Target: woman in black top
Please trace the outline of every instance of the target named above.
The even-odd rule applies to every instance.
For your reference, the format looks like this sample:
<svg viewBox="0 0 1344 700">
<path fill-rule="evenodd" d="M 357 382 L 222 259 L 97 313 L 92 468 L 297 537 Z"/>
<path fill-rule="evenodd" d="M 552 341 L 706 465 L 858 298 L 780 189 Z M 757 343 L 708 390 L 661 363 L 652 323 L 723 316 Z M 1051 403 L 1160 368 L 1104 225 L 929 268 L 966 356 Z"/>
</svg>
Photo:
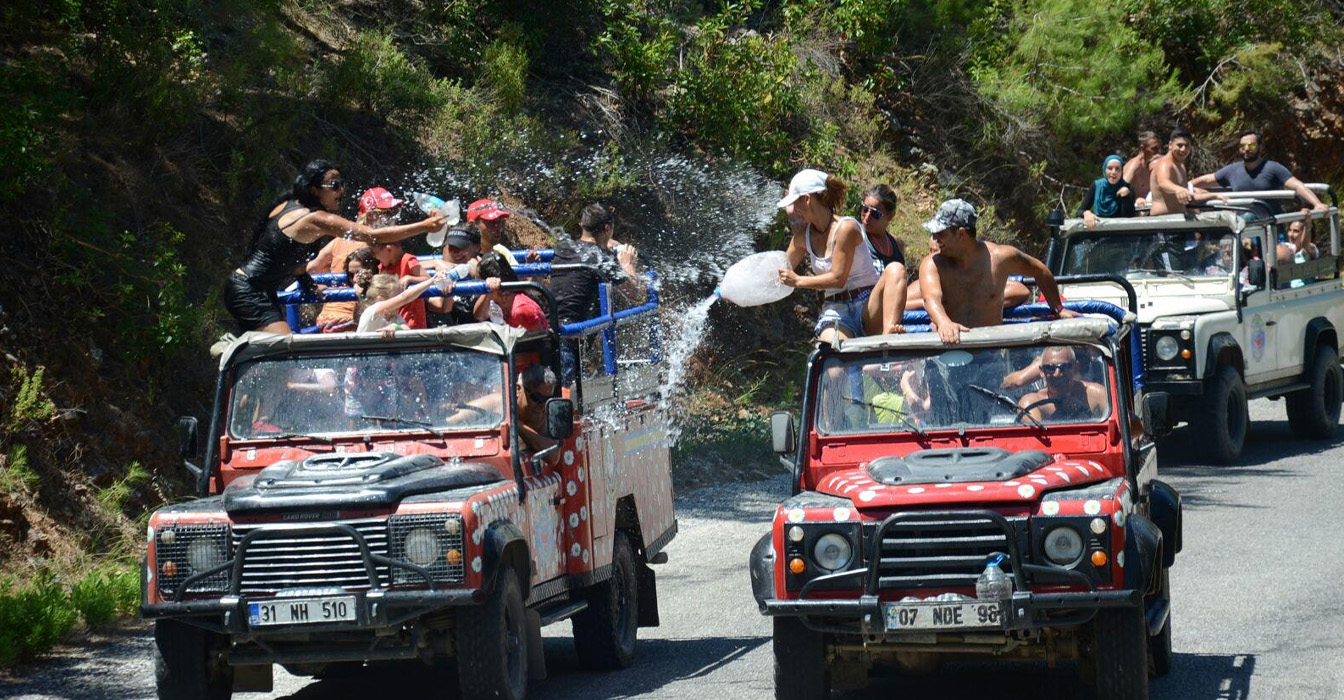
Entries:
<svg viewBox="0 0 1344 700">
<path fill-rule="evenodd" d="M 889 233 L 888 228 L 898 203 L 897 193 L 887 184 L 877 184 L 867 190 L 860 208 L 859 217 L 862 224 L 871 256 L 881 278 L 873 293 L 880 296 L 884 319 L 895 319 L 887 327 L 866 329 L 869 334 L 883 334 L 903 331 L 902 318 L 907 302 L 907 275 L 902 243 Z"/>
<path fill-rule="evenodd" d="M 375 229 L 337 216 L 345 184 L 336 165 L 324 160 L 313 160 L 297 175 L 291 191 L 276 199 L 264 220 L 258 225 L 246 258 L 240 266 L 231 272 L 225 286 L 225 306 L 239 323 L 242 331 L 259 331 L 282 334 L 291 332 L 278 303 L 277 292 L 297 278 L 307 291 L 315 291 L 317 287 L 305 270 L 306 263 L 319 252 L 328 237 L 345 236 L 361 240 L 393 242 L 436 230 L 442 226 L 443 218 L 436 215 L 414 224 Z"/>
<path fill-rule="evenodd" d="M 1103 162 L 1103 177 L 1093 182 L 1079 209 L 1078 216 L 1083 218 L 1088 229 L 1094 231 L 1098 218 L 1130 218 L 1136 216 L 1135 205 L 1135 194 L 1131 185 L 1122 178 L 1123 158 L 1118 155 L 1111 155 Z"/>
</svg>

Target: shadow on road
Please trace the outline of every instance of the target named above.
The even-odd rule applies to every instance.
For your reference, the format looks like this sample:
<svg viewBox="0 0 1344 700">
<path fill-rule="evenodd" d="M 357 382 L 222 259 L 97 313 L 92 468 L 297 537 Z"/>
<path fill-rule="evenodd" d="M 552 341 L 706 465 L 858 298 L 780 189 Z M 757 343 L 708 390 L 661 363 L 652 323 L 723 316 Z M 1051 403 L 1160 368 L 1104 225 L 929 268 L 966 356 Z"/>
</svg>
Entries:
<svg viewBox="0 0 1344 700">
<path fill-rule="evenodd" d="M 548 680 L 532 684 L 528 695 L 535 700 L 582 697 L 586 700 L 612 700 L 651 693 L 675 682 L 703 677 L 734 662 L 769 641 L 769 637 L 722 637 L 718 638 L 640 640 L 635 664 L 627 670 L 610 672 L 590 672 L 580 668 L 572 641 L 559 638 L 545 638 Z M 428 669 L 412 663 L 384 669 L 367 669 L 350 677 L 317 681 L 284 698 L 292 700 L 326 700 L 351 697 L 375 697 L 395 686 L 398 695 L 416 696 L 421 693 L 446 700 L 458 698 L 458 680 L 450 668 Z"/>
<path fill-rule="evenodd" d="M 1173 669 L 1169 676 L 1152 682 L 1151 698 L 1202 700 L 1246 700 L 1250 694 L 1251 677 L 1254 673 L 1256 656 L 1249 654 L 1237 655 L 1190 654 L 1177 652 L 1173 659 Z"/>
</svg>

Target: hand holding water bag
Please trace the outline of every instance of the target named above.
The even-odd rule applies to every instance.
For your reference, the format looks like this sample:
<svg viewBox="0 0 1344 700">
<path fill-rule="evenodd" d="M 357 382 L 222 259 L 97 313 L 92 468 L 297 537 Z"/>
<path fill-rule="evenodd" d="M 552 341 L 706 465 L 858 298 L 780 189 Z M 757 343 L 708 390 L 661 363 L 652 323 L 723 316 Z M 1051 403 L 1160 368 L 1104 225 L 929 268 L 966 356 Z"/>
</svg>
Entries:
<svg viewBox="0 0 1344 700">
<path fill-rule="evenodd" d="M 429 245 L 436 248 L 442 246 L 446 239 L 446 233 L 449 228 L 460 222 L 460 206 L 458 200 L 454 199 L 445 201 L 438 197 L 426 193 L 412 192 L 408 194 L 413 202 L 427 215 L 437 214 L 445 218 L 444 226 L 440 230 L 429 233 L 426 238 Z"/>
<path fill-rule="evenodd" d="M 779 269 L 788 267 L 787 253 L 783 251 L 768 251 L 748 256 L 734 264 L 726 271 L 719 289 L 720 296 L 736 305 L 746 307 L 763 305 L 784 299 L 792 293 L 794 289 L 779 282 Z"/>
</svg>

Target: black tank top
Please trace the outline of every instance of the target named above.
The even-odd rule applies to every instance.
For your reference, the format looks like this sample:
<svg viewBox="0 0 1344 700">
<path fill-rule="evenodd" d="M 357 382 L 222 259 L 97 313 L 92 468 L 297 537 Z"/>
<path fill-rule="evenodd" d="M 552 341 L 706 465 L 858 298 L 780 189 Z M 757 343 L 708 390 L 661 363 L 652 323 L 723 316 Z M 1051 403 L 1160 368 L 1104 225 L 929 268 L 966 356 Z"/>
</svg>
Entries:
<svg viewBox="0 0 1344 700">
<path fill-rule="evenodd" d="M 896 262 L 905 265 L 905 260 L 894 238 L 886 233 L 874 235 L 874 239 L 880 236 L 884 238 L 890 249 L 890 254 L 884 254 L 870 239 L 869 247 L 875 261 L 880 266 L 879 272 L 885 269 L 890 263 Z"/>
<path fill-rule="evenodd" d="M 321 238 L 311 243 L 300 243 L 285 235 L 279 225 L 279 220 L 287 213 L 304 207 L 299 202 L 291 200 L 276 214 L 269 219 L 240 267 L 251 283 L 271 289 L 280 289 L 295 277 L 294 270 L 316 256 L 324 242 Z"/>
</svg>

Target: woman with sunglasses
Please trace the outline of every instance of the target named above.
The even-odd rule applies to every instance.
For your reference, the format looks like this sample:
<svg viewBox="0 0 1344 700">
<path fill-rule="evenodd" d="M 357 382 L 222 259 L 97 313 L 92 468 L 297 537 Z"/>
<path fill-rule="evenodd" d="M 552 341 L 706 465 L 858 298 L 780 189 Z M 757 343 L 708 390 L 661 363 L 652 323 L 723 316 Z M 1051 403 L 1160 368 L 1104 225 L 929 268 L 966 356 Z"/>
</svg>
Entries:
<svg viewBox="0 0 1344 700">
<path fill-rule="evenodd" d="M 326 160 L 313 160 L 296 177 L 290 191 L 276 198 L 266 216 L 257 226 L 246 259 L 229 276 L 225 286 L 225 305 L 241 326 L 241 330 L 286 334 L 291 332 L 277 300 L 277 292 L 296 277 L 307 291 L 319 291 L 306 269 L 306 263 L 318 253 L 327 237 L 347 237 L 366 242 L 398 241 L 442 228 L 443 218 L 435 214 L 420 223 L 375 229 L 365 224 L 337 216 L 345 186 L 338 167 Z"/>
</svg>

